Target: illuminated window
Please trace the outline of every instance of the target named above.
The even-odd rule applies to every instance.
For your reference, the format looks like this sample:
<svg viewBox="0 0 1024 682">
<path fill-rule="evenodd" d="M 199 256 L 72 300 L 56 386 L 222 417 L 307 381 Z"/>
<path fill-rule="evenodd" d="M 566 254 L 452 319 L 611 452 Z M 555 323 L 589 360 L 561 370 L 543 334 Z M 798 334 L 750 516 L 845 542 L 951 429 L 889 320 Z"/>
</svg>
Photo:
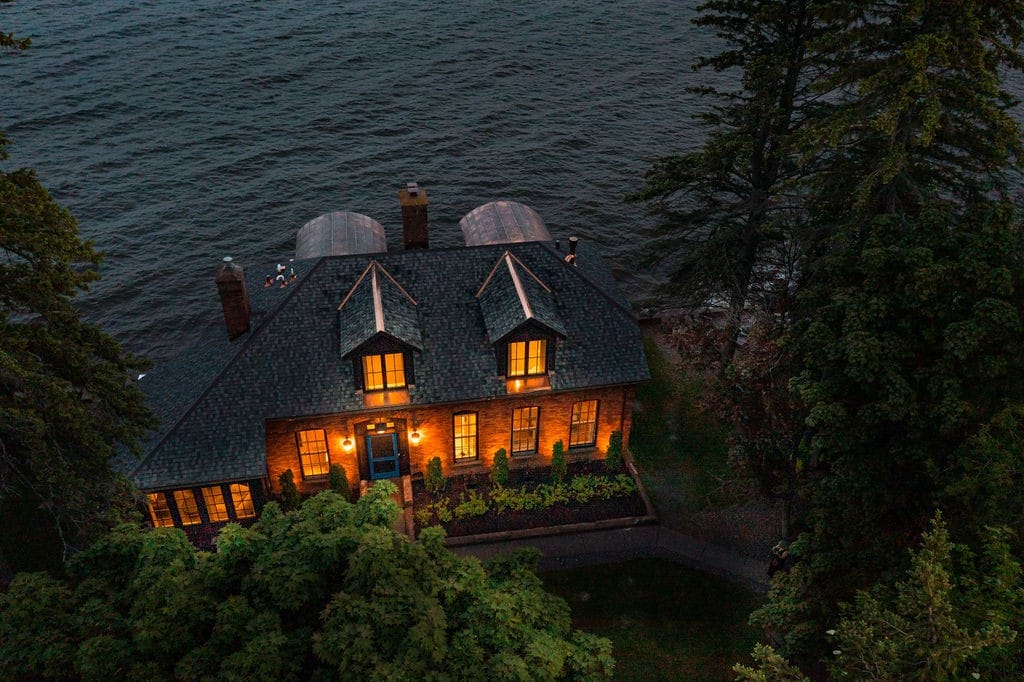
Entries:
<svg viewBox="0 0 1024 682">
<path fill-rule="evenodd" d="M 507 376 L 512 377 L 537 375 L 546 373 L 546 339 L 512 342 L 509 346 L 509 359 Z"/>
<path fill-rule="evenodd" d="M 230 484 L 230 491 L 231 496 L 236 518 L 251 518 L 255 517 L 255 510 L 250 489 L 247 484 Z"/>
<path fill-rule="evenodd" d="M 400 353 L 388 353 L 363 356 L 364 390 L 371 391 L 406 387 L 404 355 Z"/>
<path fill-rule="evenodd" d="M 330 464 L 326 436 L 326 432 L 321 429 L 300 431 L 296 434 L 303 477 L 325 476 L 329 474 Z"/>
<path fill-rule="evenodd" d="M 586 446 L 592 446 L 596 443 L 598 400 L 590 400 L 574 403 L 572 409 L 569 442 L 569 447 Z"/>
<path fill-rule="evenodd" d="M 454 442 L 454 458 L 455 462 L 477 460 L 477 413 L 456 413 L 453 420 Z"/>
<path fill-rule="evenodd" d="M 202 493 L 210 522 L 220 522 L 229 520 L 229 517 L 221 486 L 202 487 Z"/>
<path fill-rule="evenodd" d="M 170 527 L 174 525 L 173 519 L 164 493 L 149 493 L 149 504 L 152 522 L 155 527 Z"/>
<path fill-rule="evenodd" d="M 194 525 L 202 522 L 195 496 L 192 490 L 175 490 L 174 496 L 180 518 L 183 526 Z"/>
<path fill-rule="evenodd" d="M 537 451 L 539 407 L 534 407 L 514 408 L 512 422 L 512 434 L 511 451 L 513 455 L 531 454 Z"/>
</svg>

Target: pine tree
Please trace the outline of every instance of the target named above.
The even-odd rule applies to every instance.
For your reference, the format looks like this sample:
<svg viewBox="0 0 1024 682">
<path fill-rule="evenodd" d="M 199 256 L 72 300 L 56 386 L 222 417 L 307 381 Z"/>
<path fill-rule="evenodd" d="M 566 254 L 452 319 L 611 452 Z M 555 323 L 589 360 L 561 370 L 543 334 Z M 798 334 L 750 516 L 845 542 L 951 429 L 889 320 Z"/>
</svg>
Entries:
<svg viewBox="0 0 1024 682">
<path fill-rule="evenodd" d="M 692 89 L 715 102 L 701 118 L 709 133 L 709 139 L 699 150 L 657 159 L 645 176 L 645 187 L 627 199 L 648 202 L 649 211 L 661 217 L 656 248 L 660 258 L 674 261 L 673 278 L 684 296 L 697 306 L 714 297 L 724 298 L 729 307 L 728 325 L 720 351 L 724 363 L 730 362 L 735 351 L 743 312 L 748 303 L 767 305 L 767 297 L 788 295 L 788 285 L 778 286 L 778 278 L 791 270 L 792 225 L 799 220 L 799 209 L 788 193 L 798 170 L 789 141 L 813 110 L 814 94 L 807 89 L 811 80 L 805 58 L 806 45 L 816 34 L 818 3 L 813 0 L 772 0 L 766 3 L 749 0 L 710 0 L 698 6 L 699 16 L 693 23 L 713 30 L 729 45 L 722 53 L 700 60 L 693 68 L 742 72 L 738 90 L 723 90 L 708 86 Z"/>
<path fill-rule="evenodd" d="M 785 653 L 820 654 L 826 650 L 822 625 L 834 618 L 838 603 L 876 582 L 889 583 L 905 566 L 906 549 L 918 541 L 937 505 L 950 509 L 949 524 L 969 540 L 978 522 L 955 514 L 969 506 L 957 496 L 972 440 L 1007 408 L 1024 404 L 1024 236 L 1018 207 L 1007 198 L 1007 178 L 1020 153 L 1020 131 L 1006 110 L 1011 98 L 1000 87 L 1000 69 L 1022 69 L 1019 49 L 1024 2 L 834 2 L 829 28 L 815 44 L 811 57 L 828 76 L 817 83 L 830 107 L 801 137 L 807 157 L 812 158 L 807 181 L 809 232 L 802 265 L 804 285 L 788 345 L 801 369 L 791 384 L 808 412 L 804 460 L 817 474 L 804 492 L 810 506 L 806 532 L 795 546 L 803 561 L 779 585 L 758 618 L 786 633 Z"/>
</svg>

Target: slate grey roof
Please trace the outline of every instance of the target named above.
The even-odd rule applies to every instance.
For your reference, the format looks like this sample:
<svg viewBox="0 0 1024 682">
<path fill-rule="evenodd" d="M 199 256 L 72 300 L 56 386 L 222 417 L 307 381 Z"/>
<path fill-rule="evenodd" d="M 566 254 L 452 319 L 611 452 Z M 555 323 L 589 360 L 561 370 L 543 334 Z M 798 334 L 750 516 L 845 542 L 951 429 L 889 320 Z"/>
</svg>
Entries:
<svg viewBox="0 0 1024 682">
<path fill-rule="evenodd" d="M 340 346 L 339 351 L 342 357 L 346 357 L 364 343 L 380 333 L 384 333 L 418 350 L 423 350 L 421 333 L 417 317 L 416 302 L 407 292 L 375 259 L 366 268 L 342 301 L 338 308 Z"/>
<path fill-rule="evenodd" d="M 565 329 L 555 310 L 551 289 L 509 252 L 505 251 L 494 266 L 477 295 L 490 342 L 494 344 L 530 320 L 534 320 L 561 336 L 566 336 Z"/>
<path fill-rule="evenodd" d="M 228 343 L 221 319 L 211 320 L 212 331 L 176 361 L 153 369 L 139 384 L 162 419 L 162 430 L 148 443 L 146 457 L 130 475 L 142 490 L 166 489 L 222 481 L 260 478 L 266 475 L 264 421 L 271 419 L 362 411 L 365 405 L 354 384 L 354 363 L 339 352 L 339 303 L 370 264 L 371 256 L 353 254 L 294 262 L 297 280 L 284 289 L 262 287 L 263 271 L 250 269 L 247 275 L 253 313 L 253 330 Z M 410 251 L 373 256 L 414 301 L 422 351 L 416 354 L 415 383 L 408 388 L 412 406 L 496 398 L 507 394 L 476 293 L 505 250 L 551 289 L 548 314 L 556 316 L 566 336 L 557 343 L 550 389 L 560 391 L 642 382 L 649 378 L 640 333 L 630 308 L 623 306 L 611 280 L 594 274 L 607 270 L 591 245 L 580 243 L 577 268 L 563 263 L 563 254 L 544 242 Z M 385 311 L 402 292 L 385 284 L 381 290 Z M 211 277 L 211 296 L 217 296 Z"/>
</svg>

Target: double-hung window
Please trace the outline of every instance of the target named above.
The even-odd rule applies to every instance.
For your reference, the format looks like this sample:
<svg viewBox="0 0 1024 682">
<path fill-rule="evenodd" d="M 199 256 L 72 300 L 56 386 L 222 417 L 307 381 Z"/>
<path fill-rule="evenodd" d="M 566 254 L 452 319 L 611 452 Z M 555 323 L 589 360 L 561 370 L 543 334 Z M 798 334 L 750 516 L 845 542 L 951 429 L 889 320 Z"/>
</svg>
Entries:
<svg viewBox="0 0 1024 682">
<path fill-rule="evenodd" d="M 174 523 L 165 493 L 161 492 L 149 493 L 149 503 L 152 520 L 154 527 L 172 527 Z"/>
<path fill-rule="evenodd" d="M 539 407 L 533 406 L 529 407 L 517 408 L 513 410 L 512 427 L 511 454 L 516 455 L 525 455 L 535 453 L 537 449 L 539 414 Z"/>
<path fill-rule="evenodd" d="M 199 510 L 194 493 L 191 489 L 174 491 L 174 496 L 180 518 L 183 526 L 194 525 L 202 522 L 201 516 Z"/>
<path fill-rule="evenodd" d="M 222 522 L 229 520 L 229 517 L 222 489 L 220 485 L 202 488 L 202 493 L 210 523 Z"/>
<path fill-rule="evenodd" d="M 477 459 L 477 412 L 465 412 L 453 415 L 454 453 L 454 458 L 456 462 L 472 461 Z"/>
<path fill-rule="evenodd" d="M 519 377 L 540 375 L 546 373 L 546 363 L 547 341 L 542 339 L 509 342 L 507 377 Z"/>
<path fill-rule="evenodd" d="M 255 517 L 256 514 L 249 485 L 245 484 L 230 484 L 230 492 L 235 513 L 235 517 L 239 519 Z"/>
<path fill-rule="evenodd" d="M 406 386 L 404 358 L 403 352 L 390 353 L 366 355 L 362 357 L 364 386 L 364 391 L 375 391 L 402 388 Z"/>
<path fill-rule="evenodd" d="M 302 473 L 304 478 L 310 477 L 325 476 L 329 474 L 330 464 L 326 435 L 324 429 L 302 430 L 296 434 Z"/>
<path fill-rule="evenodd" d="M 597 436 L 598 400 L 588 400 L 574 403 L 572 409 L 570 426 L 569 447 L 582 447 L 595 445 Z"/>
</svg>

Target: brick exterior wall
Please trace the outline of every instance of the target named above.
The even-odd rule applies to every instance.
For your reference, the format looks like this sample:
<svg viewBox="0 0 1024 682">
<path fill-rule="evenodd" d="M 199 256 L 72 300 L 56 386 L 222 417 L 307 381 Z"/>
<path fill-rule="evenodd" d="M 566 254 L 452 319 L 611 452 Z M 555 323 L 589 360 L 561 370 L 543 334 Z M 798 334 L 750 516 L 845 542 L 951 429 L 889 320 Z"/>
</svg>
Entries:
<svg viewBox="0 0 1024 682">
<path fill-rule="evenodd" d="M 292 470 L 298 487 L 303 494 L 315 493 L 327 487 L 326 477 L 303 477 L 295 434 L 302 430 L 321 429 L 325 431 L 330 462 L 344 465 L 351 486 L 357 490 L 359 481 L 369 478 L 366 450 L 367 422 L 381 421 L 384 425 L 375 432 L 396 433 L 399 452 L 399 466 L 402 474 L 424 472 L 430 458 L 440 456 L 446 476 L 486 472 L 491 465 L 494 452 L 501 448 L 511 453 L 511 431 L 513 410 L 522 407 L 539 406 L 538 453 L 531 455 L 510 457 L 510 467 L 538 467 L 550 464 L 552 446 L 559 440 L 566 444 L 569 460 L 603 457 L 612 431 L 621 430 L 627 447 L 635 391 L 631 385 L 571 392 L 533 391 L 498 399 L 448 405 L 387 408 L 365 412 L 269 421 L 266 425 L 266 448 L 269 483 L 274 493 L 280 493 L 278 478 L 287 468 Z M 598 400 L 597 439 L 594 447 L 568 449 L 572 403 L 585 400 Z M 470 463 L 454 463 L 453 414 L 468 411 L 477 413 L 478 459 Z M 408 437 L 414 429 L 422 435 L 419 444 L 413 446 Z M 341 444 L 347 438 L 352 439 L 354 448 L 346 453 Z"/>
</svg>

